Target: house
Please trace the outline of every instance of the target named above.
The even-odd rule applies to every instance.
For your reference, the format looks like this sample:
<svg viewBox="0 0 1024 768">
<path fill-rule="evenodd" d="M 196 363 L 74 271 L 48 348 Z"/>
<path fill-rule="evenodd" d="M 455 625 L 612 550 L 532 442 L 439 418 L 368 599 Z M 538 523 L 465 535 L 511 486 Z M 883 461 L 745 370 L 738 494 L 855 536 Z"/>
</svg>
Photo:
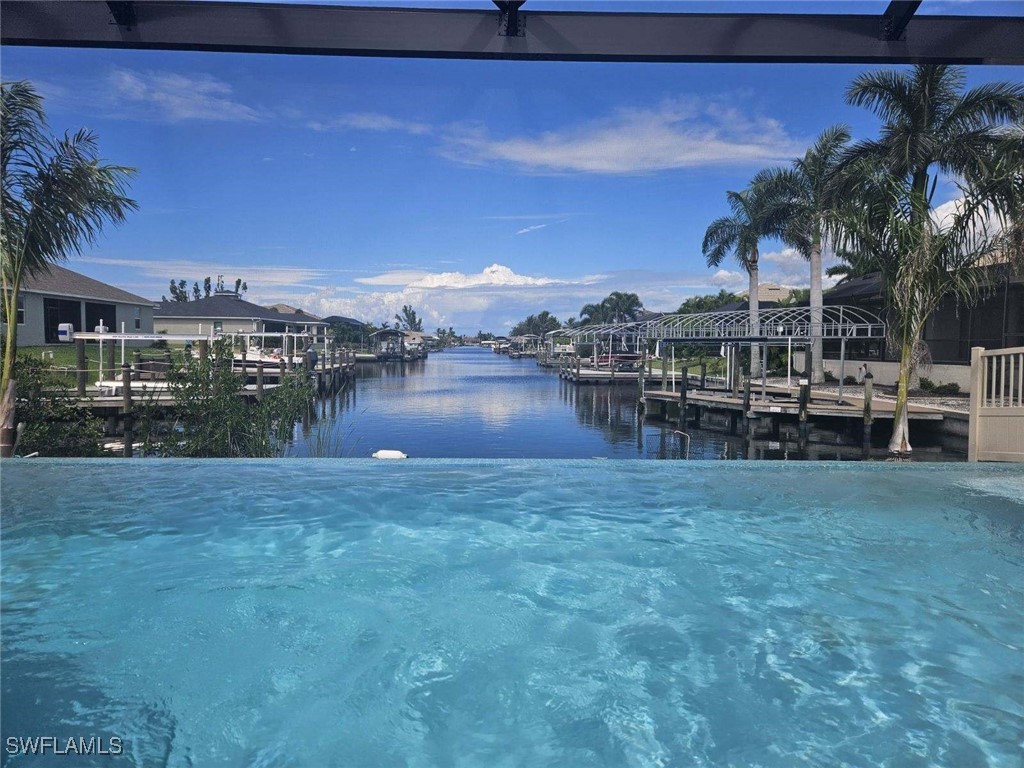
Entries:
<svg viewBox="0 0 1024 768">
<path fill-rule="evenodd" d="M 306 313 L 284 313 L 246 301 L 233 291 L 217 291 L 212 296 L 186 302 L 164 301 L 158 303 L 154 312 L 153 324 L 156 331 L 179 334 L 216 332 L 269 333 L 275 332 L 292 333 L 320 332 L 328 324 Z"/>
<path fill-rule="evenodd" d="M 792 288 L 771 283 L 760 283 L 758 286 L 758 296 L 759 306 L 768 303 L 772 303 L 777 306 L 781 302 L 788 300 L 794 290 Z M 749 291 L 743 291 L 736 295 L 745 299 L 749 296 Z"/>
<path fill-rule="evenodd" d="M 17 319 L 18 345 L 23 346 L 37 346 L 58 342 L 58 326 L 67 323 L 73 325 L 75 331 L 94 331 L 101 325 L 112 332 L 154 333 L 154 302 L 58 265 L 51 265 L 47 272 L 25 278 L 18 299 Z"/>
<path fill-rule="evenodd" d="M 266 308 L 283 315 L 288 315 L 294 318 L 308 319 L 315 320 L 320 320 L 321 318 L 303 310 L 284 303 L 272 304 Z"/>
<path fill-rule="evenodd" d="M 966 392 L 969 387 L 969 364 L 971 347 L 997 349 L 1024 345 L 1024 276 L 1013 273 L 1004 263 L 981 268 L 981 288 L 977 302 L 971 307 L 951 296 L 946 297 L 927 321 L 921 337 L 928 349 L 930 362 L 919 372 L 938 384 L 957 383 Z M 845 280 L 823 295 L 825 305 L 852 305 L 871 311 L 885 319 L 884 292 L 881 274 L 877 272 Z M 899 349 L 887 346 L 884 339 L 849 341 L 846 349 L 847 361 L 866 362 L 877 384 L 894 384 L 898 373 Z M 839 343 L 825 339 L 823 349 L 826 370 L 838 375 Z M 798 368 L 803 363 L 794 355 Z"/>
</svg>

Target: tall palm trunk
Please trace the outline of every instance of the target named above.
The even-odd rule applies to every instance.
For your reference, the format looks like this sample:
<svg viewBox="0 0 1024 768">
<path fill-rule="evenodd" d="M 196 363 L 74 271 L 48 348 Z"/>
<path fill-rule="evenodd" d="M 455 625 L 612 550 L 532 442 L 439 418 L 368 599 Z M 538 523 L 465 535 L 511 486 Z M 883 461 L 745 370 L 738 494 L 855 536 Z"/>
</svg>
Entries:
<svg viewBox="0 0 1024 768">
<path fill-rule="evenodd" d="M 810 252 L 810 292 L 811 330 L 812 337 L 811 350 L 812 358 L 811 383 L 823 383 L 825 379 L 824 372 L 822 334 L 823 308 L 822 277 L 822 244 L 820 237 L 813 241 Z"/>
<path fill-rule="evenodd" d="M 10 458 L 13 454 L 16 430 L 15 415 L 16 384 L 13 377 L 13 371 L 17 348 L 17 306 L 20 287 L 20 279 L 15 279 L 9 287 L 7 282 L 5 278 L 3 299 L 7 322 L 5 331 L 2 370 L 0 374 L 0 458 Z"/>
<path fill-rule="evenodd" d="M 905 336 L 901 344 L 901 353 L 896 401 L 893 420 L 893 430 L 888 448 L 890 453 L 899 454 L 905 454 L 910 453 L 912 449 L 909 440 L 908 399 L 909 379 L 910 381 L 914 345 L 913 336 Z"/>
<path fill-rule="evenodd" d="M 749 296 L 748 300 L 751 336 L 760 336 L 759 319 L 759 293 L 758 270 L 758 256 L 756 248 L 750 262 L 749 271 Z M 760 345 L 756 343 L 751 343 L 751 358 L 750 371 L 753 378 L 761 375 Z"/>
</svg>

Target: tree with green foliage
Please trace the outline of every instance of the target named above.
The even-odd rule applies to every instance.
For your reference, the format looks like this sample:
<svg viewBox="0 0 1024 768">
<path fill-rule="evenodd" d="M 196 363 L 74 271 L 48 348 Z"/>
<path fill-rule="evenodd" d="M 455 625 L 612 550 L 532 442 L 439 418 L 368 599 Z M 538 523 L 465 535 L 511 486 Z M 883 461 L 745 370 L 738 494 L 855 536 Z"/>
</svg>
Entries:
<svg viewBox="0 0 1024 768">
<path fill-rule="evenodd" d="M 843 219 L 847 255 L 863 270 L 870 266 L 881 271 L 892 333 L 901 353 L 893 433 L 889 448 L 894 454 L 911 451 L 906 405 L 909 382 L 918 361 L 926 351 L 920 337 L 926 321 L 945 295 L 954 295 L 971 302 L 977 295 L 980 263 L 1001 250 L 1004 258 L 1015 259 L 1011 239 L 994 231 L 992 216 L 1010 226 L 1021 221 L 1020 176 L 1020 140 L 1024 118 L 1024 84 L 993 82 L 965 91 L 965 69 L 946 65 L 918 65 L 909 70 L 885 70 L 860 74 L 849 87 L 845 98 L 850 105 L 867 107 L 883 121 L 879 138 L 855 143 L 840 163 L 840 181 L 847 204 Z M 945 222 L 936 221 L 933 200 L 939 173 L 956 180 L 962 196 L 956 212 Z"/>
<path fill-rule="evenodd" d="M 548 311 L 545 310 L 536 315 L 531 314 L 524 320 L 514 326 L 510 332 L 510 336 L 533 335 L 541 336 L 550 331 L 556 330 L 562 326 L 557 318 Z"/>
<path fill-rule="evenodd" d="M 637 293 L 613 291 L 598 304 L 586 304 L 581 308 L 579 324 L 584 325 L 606 323 L 618 323 L 635 321 L 644 308 L 642 303 Z"/>
<path fill-rule="evenodd" d="M 753 183 L 761 186 L 771 205 L 778 206 L 778 211 L 774 214 L 781 238 L 788 245 L 796 249 L 810 263 L 811 357 L 812 361 L 811 380 L 813 384 L 825 381 L 822 351 L 823 294 L 822 289 L 822 251 L 830 230 L 835 228 L 842 198 L 836 192 L 836 175 L 842 156 L 851 138 L 849 128 L 842 124 L 825 129 L 804 156 L 793 161 L 790 168 L 772 168 L 757 174 Z"/>
<path fill-rule="evenodd" d="M 683 302 L 677 310 L 677 314 L 696 314 L 715 311 L 724 306 L 733 303 L 742 301 L 741 297 L 722 288 L 718 294 L 713 294 L 690 297 Z"/>
<path fill-rule="evenodd" d="M 719 267 L 727 255 L 732 255 L 748 274 L 749 280 L 748 300 L 751 332 L 755 336 L 759 334 L 759 241 L 763 238 L 778 234 L 778 228 L 772 218 L 775 209 L 771 198 L 755 183 L 740 192 L 730 191 L 726 193 L 731 215 L 718 218 L 710 224 L 705 233 L 702 248 L 708 267 Z M 761 376 L 760 348 L 755 343 L 751 348 L 751 376 Z"/>
<path fill-rule="evenodd" d="M 416 312 L 410 305 L 403 305 L 401 313 L 395 315 L 396 327 L 402 330 L 417 331 L 422 331 L 422 319 L 418 317 Z"/>
<path fill-rule="evenodd" d="M 121 224 L 138 205 L 125 194 L 134 169 L 100 162 L 96 135 L 84 129 L 58 138 L 49 136 L 41 98 L 30 82 L 0 83 L 0 173 L 2 177 L 0 248 L 0 279 L 5 317 L 14 319 L 24 278 L 46 272 L 51 264 L 66 260 L 70 254 L 80 252 L 83 245 L 95 243 L 106 224 Z M 8 321 L 4 338 L 2 373 L 0 377 L 0 429 L 3 433 L 0 454 L 11 451 L 13 440 L 16 389 L 14 367 L 17 350 L 17 323 Z"/>
</svg>

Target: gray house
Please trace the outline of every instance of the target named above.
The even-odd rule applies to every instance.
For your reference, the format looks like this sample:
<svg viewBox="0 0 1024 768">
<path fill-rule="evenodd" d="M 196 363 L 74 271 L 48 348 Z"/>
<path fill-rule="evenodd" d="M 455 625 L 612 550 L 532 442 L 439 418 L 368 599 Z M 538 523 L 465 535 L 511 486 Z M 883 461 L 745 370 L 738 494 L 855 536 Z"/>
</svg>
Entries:
<svg viewBox="0 0 1024 768">
<path fill-rule="evenodd" d="M 284 313 L 243 300 L 240 295 L 232 291 L 220 291 L 209 297 L 186 302 L 166 301 L 157 303 L 154 318 L 155 331 L 177 334 L 220 332 L 227 333 L 250 333 L 273 332 L 296 333 L 316 332 L 328 325 L 306 313 Z"/>
<path fill-rule="evenodd" d="M 66 323 L 72 324 L 75 331 L 93 331 L 102 324 L 111 332 L 121 332 L 122 324 L 126 332 L 153 333 L 154 302 L 58 265 L 52 265 L 48 272 L 25 279 L 19 295 L 17 317 L 19 346 L 39 346 L 58 342 L 58 325 Z"/>
</svg>

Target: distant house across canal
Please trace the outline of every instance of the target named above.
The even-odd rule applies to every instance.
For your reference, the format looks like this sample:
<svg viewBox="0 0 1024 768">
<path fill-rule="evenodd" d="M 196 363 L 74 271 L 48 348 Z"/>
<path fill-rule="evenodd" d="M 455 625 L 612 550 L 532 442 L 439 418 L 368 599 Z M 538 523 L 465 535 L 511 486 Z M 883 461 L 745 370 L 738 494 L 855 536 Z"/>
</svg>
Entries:
<svg viewBox="0 0 1024 768">
<path fill-rule="evenodd" d="M 233 291 L 220 291 L 209 297 L 186 302 L 166 301 L 157 303 L 154 318 L 155 332 L 207 334 L 211 331 L 227 333 L 295 333 L 318 332 L 328 324 L 311 314 L 284 305 L 289 311 L 279 311 L 246 301 Z"/>
<path fill-rule="evenodd" d="M 58 342 L 58 329 L 61 324 L 71 324 L 76 332 L 94 331 L 101 325 L 111 332 L 120 332 L 122 328 L 129 333 L 154 333 L 154 302 L 150 300 L 78 273 L 59 265 L 51 265 L 47 272 L 27 277 L 21 288 L 17 312 L 19 346 L 39 346 Z"/>
</svg>

